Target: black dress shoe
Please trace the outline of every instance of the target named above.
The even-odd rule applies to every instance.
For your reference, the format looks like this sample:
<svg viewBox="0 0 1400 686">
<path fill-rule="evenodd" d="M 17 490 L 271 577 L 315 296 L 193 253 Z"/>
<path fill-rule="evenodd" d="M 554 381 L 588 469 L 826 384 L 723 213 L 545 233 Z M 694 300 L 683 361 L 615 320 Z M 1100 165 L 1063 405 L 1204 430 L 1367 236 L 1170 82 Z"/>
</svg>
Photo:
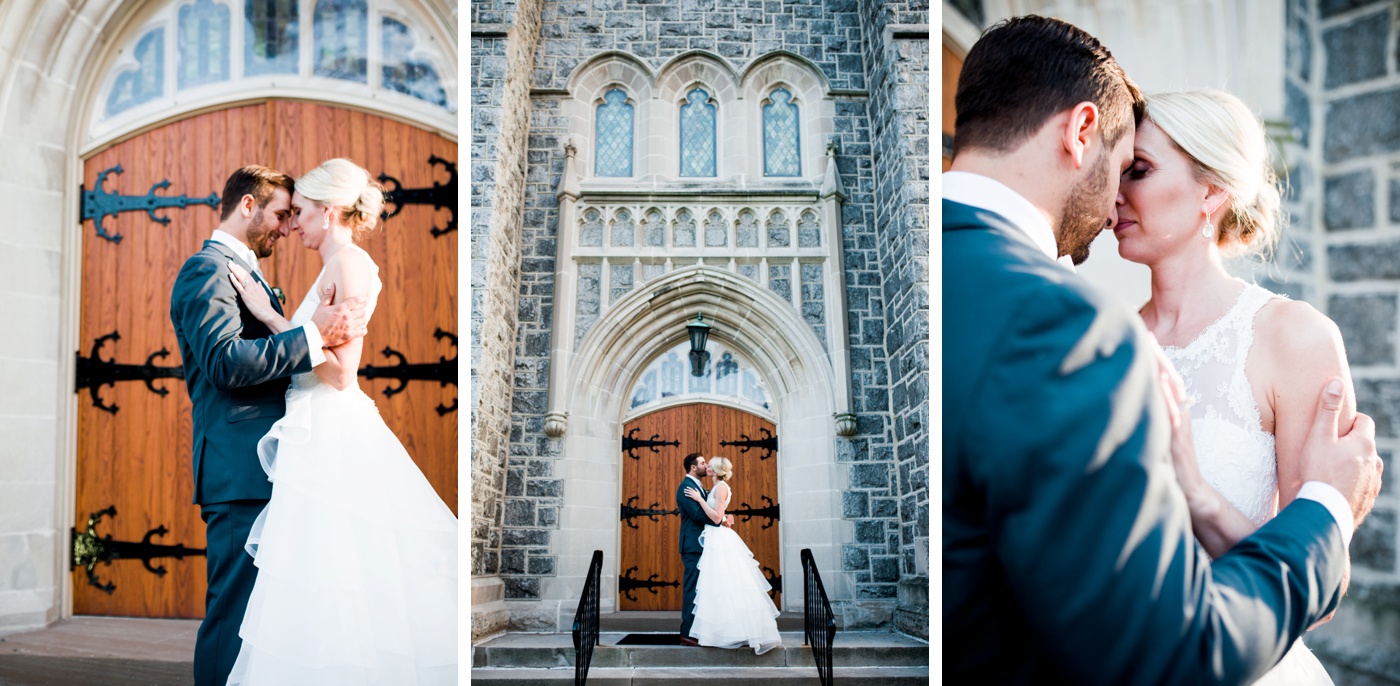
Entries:
<svg viewBox="0 0 1400 686">
<path fill-rule="evenodd" d="M 681 636 L 679 640 L 681 644 L 691 646 L 699 646 L 698 640 L 694 638 L 685 636 Z"/>
</svg>

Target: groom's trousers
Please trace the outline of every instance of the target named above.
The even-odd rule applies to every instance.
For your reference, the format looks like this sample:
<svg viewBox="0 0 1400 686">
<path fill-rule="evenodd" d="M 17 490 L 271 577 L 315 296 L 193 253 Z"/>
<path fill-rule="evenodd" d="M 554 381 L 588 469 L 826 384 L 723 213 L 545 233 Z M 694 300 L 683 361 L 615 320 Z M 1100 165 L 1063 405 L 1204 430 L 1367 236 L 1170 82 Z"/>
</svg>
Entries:
<svg viewBox="0 0 1400 686">
<path fill-rule="evenodd" d="M 694 606 L 698 581 L 698 564 L 701 554 L 682 554 L 684 568 L 683 577 L 683 593 L 682 622 L 679 632 L 682 637 L 689 637 L 694 618 Z"/>
<path fill-rule="evenodd" d="M 267 504 L 268 500 L 242 500 L 202 505 L 201 516 L 206 524 L 207 568 L 208 589 L 206 595 L 206 613 L 197 635 L 194 660 L 194 675 L 196 686 L 225 686 L 241 645 L 239 632 L 256 576 L 256 568 L 253 557 L 246 552 L 244 547 L 255 519 Z"/>
</svg>

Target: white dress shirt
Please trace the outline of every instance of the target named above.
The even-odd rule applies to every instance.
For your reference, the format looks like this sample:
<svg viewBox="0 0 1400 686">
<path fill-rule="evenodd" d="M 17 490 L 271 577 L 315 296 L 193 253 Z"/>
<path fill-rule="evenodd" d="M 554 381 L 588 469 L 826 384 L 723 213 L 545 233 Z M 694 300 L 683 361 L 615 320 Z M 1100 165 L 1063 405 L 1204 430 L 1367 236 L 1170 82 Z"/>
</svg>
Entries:
<svg viewBox="0 0 1400 686">
<path fill-rule="evenodd" d="M 235 254 L 244 259 L 247 264 L 251 265 L 258 280 L 266 284 L 265 279 L 260 271 L 259 260 L 254 252 L 245 244 L 231 235 L 216 228 L 211 235 L 211 240 L 219 243 L 231 249 Z M 311 321 L 301 327 L 307 342 L 310 360 L 313 368 L 325 362 L 326 358 L 323 348 L 323 340 L 317 327 Z"/>
<path fill-rule="evenodd" d="M 949 171 L 942 174 L 942 198 L 993 212 L 1005 218 L 1021 231 L 1021 236 L 1031 245 L 1069 269 L 1074 270 L 1070 256 L 1059 257 L 1056 238 L 1044 214 L 1025 198 L 1007 186 L 988 177 L 968 172 Z M 1347 500 L 1336 487 L 1322 481 L 1309 481 L 1300 488 L 1297 498 L 1313 500 L 1324 506 L 1337 522 L 1345 548 L 1349 546 L 1355 527 L 1355 519 Z"/>
</svg>

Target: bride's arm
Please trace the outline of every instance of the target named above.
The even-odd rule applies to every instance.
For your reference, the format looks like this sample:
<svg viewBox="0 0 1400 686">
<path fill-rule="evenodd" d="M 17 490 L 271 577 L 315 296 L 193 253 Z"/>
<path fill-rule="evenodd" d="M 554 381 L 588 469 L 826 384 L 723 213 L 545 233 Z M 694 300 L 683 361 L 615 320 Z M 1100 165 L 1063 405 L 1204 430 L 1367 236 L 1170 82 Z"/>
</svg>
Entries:
<svg viewBox="0 0 1400 686">
<path fill-rule="evenodd" d="M 710 520 L 717 526 L 722 525 L 724 518 L 724 513 L 729 497 L 729 486 L 724 482 L 720 482 L 715 487 L 715 491 L 717 495 L 718 510 L 712 507 L 703 499 L 699 497 L 698 491 L 691 497 L 699 503 Z M 687 491 L 688 496 L 691 491 Z"/>
<path fill-rule="evenodd" d="M 229 278 L 237 293 L 251 314 L 269 328 L 274 335 L 295 328 L 283 317 L 275 311 L 265 290 L 259 286 L 249 273 L 236 263 L 231 260 L 226 264 L 230 273 Z"/>
<path fill-rule="evenodd" d="M 335 286 L 335 305 L 347 297 L 358 296 L 367 300 L 373 277 L 371 265 L 363 254 L 356 250 L 344 249 L 336 254 L 326 266 L 326 280 Z M 321 380 L 338 390 L 344 390 L 357 383 L 358 367 L 363 347 L 363 337 L 358 337 L 334 347 L 325 348 L 326 362 L 313 368 Z"/>
</svg>

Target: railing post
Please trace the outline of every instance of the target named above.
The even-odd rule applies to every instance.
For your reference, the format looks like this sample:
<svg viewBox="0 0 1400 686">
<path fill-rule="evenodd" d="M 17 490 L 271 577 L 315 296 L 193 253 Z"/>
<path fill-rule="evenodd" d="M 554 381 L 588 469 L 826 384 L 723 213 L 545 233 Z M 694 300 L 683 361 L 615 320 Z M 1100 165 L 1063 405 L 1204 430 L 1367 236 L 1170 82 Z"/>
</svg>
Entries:
<svg viewBox="0 0 1400 686">
<path fill-rule="evenodd" d="M 810 549 L 802 549 L 800 555 L 803 568 L 804 590 L 804 639 L 812 651 L 814 660 L 818 670 L 820 682 L 824 686 L 831 686 L 834 681 L 834 675 L 832 669 L 832 646 L 836 629 L 833 613 Z"/>
<path fill-rule="evenodd" d="M 600 583 L 602 560 L 602 550 L 596 550 L 593 554 L 573 624 L 572 635 L 575 652 L 575 686 L 585 686 L 594 647 L 599 644 L 599 623 Z"/>
</svg>

